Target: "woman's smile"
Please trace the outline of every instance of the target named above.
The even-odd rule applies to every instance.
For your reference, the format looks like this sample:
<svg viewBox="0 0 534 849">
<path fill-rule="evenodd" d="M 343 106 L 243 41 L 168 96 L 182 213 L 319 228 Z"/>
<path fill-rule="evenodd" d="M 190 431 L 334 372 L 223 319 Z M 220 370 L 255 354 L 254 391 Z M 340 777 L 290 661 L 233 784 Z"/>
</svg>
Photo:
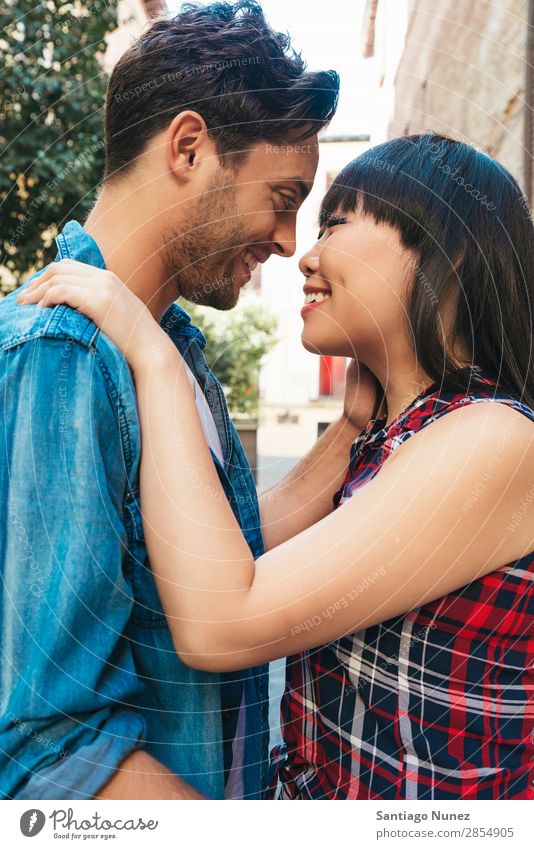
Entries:
<svg viewBox="0 0 534 849">
<path fill-rule="evenodd" d="M 332 294 L 331 290 L 324 287 L 317 287 L 306 285 L 303 290 L 305 295 L 305 303 L 301 311 L 301 316 L 303 317 L 312 310 L 324 305 L 330 298 Z"/>
</svg>

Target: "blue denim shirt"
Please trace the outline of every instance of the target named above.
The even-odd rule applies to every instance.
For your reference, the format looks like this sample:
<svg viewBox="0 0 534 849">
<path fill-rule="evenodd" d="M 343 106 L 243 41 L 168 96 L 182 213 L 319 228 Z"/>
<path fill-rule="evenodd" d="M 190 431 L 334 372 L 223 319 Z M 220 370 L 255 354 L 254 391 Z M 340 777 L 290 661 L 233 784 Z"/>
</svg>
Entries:
<svg viewBox="0 0 534 849">
<path fill-rule="evenodd" d="M 23 799 L 84 799 L 94 797 L 128 753 L 142 747 L 209 797 L 222 799 L 239 703 L 246 703 L 246 732 L 243 789 L 245 798 L 257 798 L 267 782 L 268 712 L 267 666 L 221 675 L 186 668 L 175 652 L 147 558 L 139 499 L 140 431 L 132 373 L 118 348 L 86 317 L 64 305 L 49 309 L 16 305 L 15 292 L 0 302 L 0 394 L 2 427 L 0 494 L 4 531 L 0 539 L 2 656 L 0 679 L 0 797 Z M 181 308 L 172 304 L 160 322 L 193 371 L 207 399 L 220 436 L 225 466 L 214 458 L 222 485 L 255 557 L 263 552 L 256 490 L 248 462 L 227 411 L 222 390 L 203 357 L 204 337 Z M 57 238 L 58 258 L 70 257 L 98 267 L 105 264 L 96 242 L 73 220 Z"/>
</svg>

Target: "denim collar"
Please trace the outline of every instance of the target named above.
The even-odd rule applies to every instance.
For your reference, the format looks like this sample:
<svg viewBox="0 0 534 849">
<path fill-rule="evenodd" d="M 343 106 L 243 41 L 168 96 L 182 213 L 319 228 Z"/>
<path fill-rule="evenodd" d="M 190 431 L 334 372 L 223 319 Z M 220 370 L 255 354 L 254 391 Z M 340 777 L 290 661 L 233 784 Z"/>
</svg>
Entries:
<svg viewBox="0 0 534 849">
<path fill-rule="evenodd" d="M 65 226 L 56 239 L 58 249 L 63 257 L 68 257 L 102 269 L 106 268 L 105 261 L 97 243 L 83 227 L 76 220 L 70 220 Z M 202 350 L 206 347 L 206 341 L 200 330 L 191 322 L 191 318 L 183 308 L 176 303 L 172 303 L 167 309 L 160 320 L 160 324 L 167 334 L 171 331 L 182 337 L 188 337 L 196 340 Z"/>
<path fill-rule="evenodd" d="M 77 260 L 99 268 L 105 268 L 105 262 L 101 252 L 96 242 L 83 228 L 76 220 L 70 220 L 65 226 L 61 232 L 56 238 L 56 242 L 58 249 L 62 256 Z"/>
<path fill-rule="evenodd" d="M 201 349 L 204 350 L 206 346 L 206 339 L 202 333 L 192 322 L 190 317 L 186 311 L 175 302 L 165 311 L 160 321 L 160 325 L 168 335 L 172 335 L 171 330 L 179 336 L 195 339 Z"/>
</svg>

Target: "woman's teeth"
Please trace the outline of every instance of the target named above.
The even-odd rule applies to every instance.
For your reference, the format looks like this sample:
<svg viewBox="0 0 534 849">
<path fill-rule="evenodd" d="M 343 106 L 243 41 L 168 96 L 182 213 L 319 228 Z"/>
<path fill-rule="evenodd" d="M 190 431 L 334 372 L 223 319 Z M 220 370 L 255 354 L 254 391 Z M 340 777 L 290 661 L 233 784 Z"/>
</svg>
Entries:
<svg viewBox="0 0 534 849">
<path fill-rule="evenodd" d="M 305 305 L 307 305 L 316 302 L 320 303 L 320 302 L 324 301 L 330 297 L 330 293 L 324 292 L 314 292 L 310 293 L 307 293 L 305 297 Z"/>
<path fill-rule="evenodd" d="M 249 269 L 250 271 L 254 270 L 258 263 L 257 259 L 251 252 L 247 252 L 242 255 L 242 259 L 245 264 Z"/>
</svg>

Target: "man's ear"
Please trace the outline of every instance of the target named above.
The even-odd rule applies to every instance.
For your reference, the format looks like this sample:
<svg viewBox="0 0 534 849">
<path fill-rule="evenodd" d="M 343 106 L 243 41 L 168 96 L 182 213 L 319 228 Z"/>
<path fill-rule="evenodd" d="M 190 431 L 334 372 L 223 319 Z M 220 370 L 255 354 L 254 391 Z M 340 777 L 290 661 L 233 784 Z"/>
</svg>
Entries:
<svg viewBox="0 0 534 849">
<path fill-rule="evenodd" d="M 177 114 L 169 126 L 165 138 L 166 157 L 168 168 L 180 182 L 187 182 L 200 166 L 201 161 L 216 155 L 215 145 L 208 135 L 206 122 L 198 112 L 186 110 Z"/>
</svg>

